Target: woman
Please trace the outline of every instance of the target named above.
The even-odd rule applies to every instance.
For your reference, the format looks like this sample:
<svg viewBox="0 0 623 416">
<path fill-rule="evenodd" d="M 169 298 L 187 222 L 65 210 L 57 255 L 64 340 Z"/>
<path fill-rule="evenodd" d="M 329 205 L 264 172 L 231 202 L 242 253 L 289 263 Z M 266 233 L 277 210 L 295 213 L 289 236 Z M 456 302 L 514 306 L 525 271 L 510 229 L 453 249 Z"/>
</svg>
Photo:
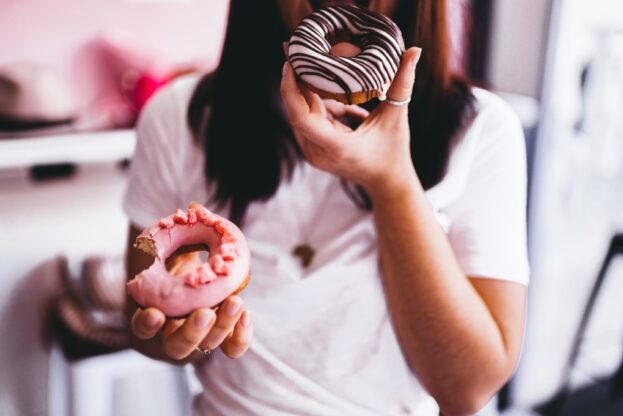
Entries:
<svg viewBox="0 0 623 416">
<path fill-rule="evenodd" d="M 528 275 L 525 234 L 525 160 L 521 127 L 511 111 L 494 95 L 471 87 L 451 72 L 445 1 L 433 0 L 373 0 L 366 6 L 394 18 L 408 44 L 422 47 L 408 49 L 387 96 L 396 101 L 413 98 L 408 107 L 381 103 L 372 112 L 319 99 L 316 95 L 300 89 L 282 54 L 282 45 L 298 22 L 322 2 L 280 0 L 273 4 L 232 0 L 224 49 L 217 71 L 200 79 L 185 79 L 162 91 L 149 103 L 138 124 L 138 142 L 124 206 L 131 220 L 129 244 L 145 225 L 195 200 L 243 225 L 252 253 L 252 281 L 241 297 L 231 296 L 218 311 L 197 310 L 186 320 L 167 320 L 159 310 L 129 308 L 136 349 L 152 357 L 195 364 L 205 392 L 193 404 L 198 414 L 320 415 L 445 414 L 475 413 L 508 380 L 517 362 L 521 342 Z M 151 261 L 129 247 L 129 277 L 144 268 Z M 172 269 L 177 273 L 197 266 L 197 253 L 177 256 Z M 335 120 L 344 118 L 364 120 L 355 130 Z M 200 349 L 216 350 L 207 358 Z"/>
</svg>

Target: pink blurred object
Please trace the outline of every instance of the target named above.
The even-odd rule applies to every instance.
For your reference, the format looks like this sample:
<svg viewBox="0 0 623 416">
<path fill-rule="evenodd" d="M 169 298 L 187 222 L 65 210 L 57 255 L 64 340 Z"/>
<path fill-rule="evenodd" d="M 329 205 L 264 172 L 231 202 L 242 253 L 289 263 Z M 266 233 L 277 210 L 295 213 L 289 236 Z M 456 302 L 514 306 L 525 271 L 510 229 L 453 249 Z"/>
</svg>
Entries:
<svg viewBox="0 0 623 416">
<path fill-rule="evenodd" d="M 129 104 L 135 118 L 148 100 L 159 88 L 165 85 L 182 72 L 190 72 L 196 68 L 192 67 L 181 71 L 175 67 L 156 49 L 150 44 L 139 40 L 129 34 L 118 29 L 112 29 L 102 35 L 97 43 L 102 49 L 107 67 L 111 72 L 119 96 Z"/>
<path fill-rule="evenodd" d="M 98 42 L 107 56 L 111 60 L 109 63 L 110 67 L 117 72 L 122 72 L 129 69 L 132 69 L 154 73 L 162 73 L 166 71 L 166 65 L 161 64 L 167 60 L 151 43 L 139 40 L 136 36 L 117 28 L 113 28 L 106 31 L 99 37 Z"/>
<path fill-rule="evenodd" d="M 92 129 L 128 127 L 133 125 L 142 107 L 157 90 L 179 75 L 197 70 L 201 65 L 174 63 L 148 41 L 141 41 L 135 36 L 119 29 L 109 29 L 85 46 L 76 63 L 77 71 L 83 78 L 81 83 L 88 88 L 96 88 L 96 92 L 88 104 L 80 120 L 81 128 Z"/>
<path fill-rule="evenodd" d="M 170 82 L 171 78 L 167 77 L 163 78 L 157 78 L 154 76 L 147 74 L 139 77 L 133 90 L 131 96 L 134 105 L 138 112 L 156 91 L 163 86 Z"/>
</svg>

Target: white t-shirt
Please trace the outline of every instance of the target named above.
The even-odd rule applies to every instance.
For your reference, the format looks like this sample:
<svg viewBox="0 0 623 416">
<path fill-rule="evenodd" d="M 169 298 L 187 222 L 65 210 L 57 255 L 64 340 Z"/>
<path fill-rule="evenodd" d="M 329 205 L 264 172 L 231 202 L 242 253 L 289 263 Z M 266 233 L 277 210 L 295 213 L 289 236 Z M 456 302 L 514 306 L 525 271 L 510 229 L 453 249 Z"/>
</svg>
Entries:
<svg viewBox="0 0 623 416">
<path fill-rule="evenodd" d="M 219 350 L 196 368 L 205 391 L 195 399 L 194 408 L 198 415 L 438 415 L 436 402 L 425 392 L 403 358 L 388 316 L 378 264 L 376 235 L 371 213 L 358 209 L 341 189 L 339 179 L 302 161 L 290 181 L 284 181 L 271 199 L 249 205 L 244 230 L 252 255 L 252 280 L 242 295 L 253 318 L 255 333 L 250 349 L 241 359 L 229 360 Z M 426 194 L 465 274 L 528 284 L 529 273 L 526 250 L 526 167 L 523 135 L 519 120 L 501 99 L 486 91 L 475 88 L 478 114 L 452 152 L 447 176 Z M 204 150 L 194 142 L 186 123 L 186 111 L 197 77 L 181 79 L 158 93 L 148 104 L 138 123 L 138 141 L 131 167 L 129 185 L 123 205 L 132 223 L 142 228 L 196 199 L 214 211 L 204 173 Z M 301 243 L 310 243 L 317 251 L 310 268 L 303 268 L 299 258 L 292 255 L 292 248 Z"/>
</svg>

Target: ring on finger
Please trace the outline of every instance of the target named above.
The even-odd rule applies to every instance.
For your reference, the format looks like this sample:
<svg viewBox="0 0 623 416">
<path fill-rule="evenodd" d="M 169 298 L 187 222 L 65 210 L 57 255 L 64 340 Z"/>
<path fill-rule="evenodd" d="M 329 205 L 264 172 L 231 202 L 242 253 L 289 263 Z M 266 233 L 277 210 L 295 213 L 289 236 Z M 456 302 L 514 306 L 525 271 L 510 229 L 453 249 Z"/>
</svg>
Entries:
<svg viewBox="0 0 623 416">
<path fill-rule="evenodd" d="M 411 97 L 406 98 L 408 99 L 402 100 L 394 100 L 388 97 L 386 97 L 384 101 L 389 104 L 396 106 L 403 106 L 407 105 L 411 101 Z"/>
<path fill-rule="evenodd" d="M 212 350 L 208 349 L 205 349 L 197 346 L 196 348 L 195 346 L 195 350 L 202 353 L 206 357 L 210 355 Z"/>
</svg>

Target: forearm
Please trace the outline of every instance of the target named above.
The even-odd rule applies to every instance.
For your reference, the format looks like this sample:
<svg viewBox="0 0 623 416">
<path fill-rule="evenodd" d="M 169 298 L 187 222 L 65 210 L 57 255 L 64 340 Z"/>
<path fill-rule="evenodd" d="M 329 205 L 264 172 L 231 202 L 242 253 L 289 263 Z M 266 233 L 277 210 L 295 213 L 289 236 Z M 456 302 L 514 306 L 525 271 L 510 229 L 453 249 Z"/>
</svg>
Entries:
<svg viewBox="0 0 623 416">
<path fill-rule="evenodd" d="M 498 389 L 511 372 L 514 361 L 510 358 L 501 332 L 487 306 L 467 277 L 461 270 L 445 235 L 438 225 L 415 173 L 394 192 L 371 194 L 380 252 L 383 281 L 392 321 L 406 360 L 419 379 L 447 413 L 461 413 L 479 405 Z"/>
</svg>

